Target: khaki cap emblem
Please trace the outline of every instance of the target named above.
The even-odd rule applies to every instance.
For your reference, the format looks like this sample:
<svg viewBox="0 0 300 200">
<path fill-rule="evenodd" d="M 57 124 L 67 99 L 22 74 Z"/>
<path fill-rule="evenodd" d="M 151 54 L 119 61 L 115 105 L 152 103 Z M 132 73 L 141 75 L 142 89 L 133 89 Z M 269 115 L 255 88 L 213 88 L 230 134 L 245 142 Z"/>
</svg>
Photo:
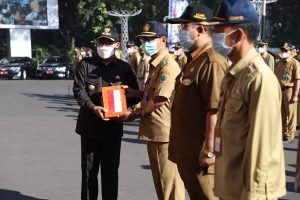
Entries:
<svg viewBox="0 0 300 200">
<path fill-rule="evenodd" d="M 88 88 L 90 91 L 94 91 L 95 90 L 95 86 L 93 85 L 89 85 Z"/>
</svg>

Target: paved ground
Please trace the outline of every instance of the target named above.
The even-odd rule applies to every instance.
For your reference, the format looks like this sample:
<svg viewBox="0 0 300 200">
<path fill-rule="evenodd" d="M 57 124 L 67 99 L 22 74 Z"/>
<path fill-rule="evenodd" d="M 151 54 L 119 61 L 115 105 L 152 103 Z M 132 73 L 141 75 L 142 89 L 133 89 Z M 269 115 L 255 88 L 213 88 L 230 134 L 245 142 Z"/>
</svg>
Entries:
<svg viewBox="0 0 300 200">
<path fill-rule="evenodd" d="M 79 136 L 74 133 L 75 124 L 78 110 L 77 103 L 73 100 L 71 91 L 72 81 L 66 80 L 29 80 L 21 81 L 0 80 L 0 200 L 75 200 L 80 199 L 80 143 Z M 125 132 L 122 145 L 119 191 L 119 200 L 155 200 L 156 198 L 147 156 L 145 144 L 136 139 L 137 122 L 125 124 Z M 295 171 L 296 143 L 285 146 L 286 159 L 287 163 L 286 167 L 288 194 L 284 199 L 296 200 L 300 199 L 300 193 L 293 193 L 293 183 Z"/>
</svg>

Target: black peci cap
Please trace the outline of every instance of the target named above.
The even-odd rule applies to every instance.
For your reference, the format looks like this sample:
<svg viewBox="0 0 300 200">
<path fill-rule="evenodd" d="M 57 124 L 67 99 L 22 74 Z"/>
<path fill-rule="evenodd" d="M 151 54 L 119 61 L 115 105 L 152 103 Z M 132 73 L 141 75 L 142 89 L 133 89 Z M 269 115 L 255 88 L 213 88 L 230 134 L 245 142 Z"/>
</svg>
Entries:
<svg viewBox="0 0 300 200">
<path fill-rule="evenodd" d="M 101 28 L 99 32 L 99 37 L 95 40 L 98 40 L 102 38 L 106 38 L 112 40 L 114 42 L 119 41 L 119 38 L 117 30 L 113 27 L 109 26 L 105 26 Z"/>
</svg>

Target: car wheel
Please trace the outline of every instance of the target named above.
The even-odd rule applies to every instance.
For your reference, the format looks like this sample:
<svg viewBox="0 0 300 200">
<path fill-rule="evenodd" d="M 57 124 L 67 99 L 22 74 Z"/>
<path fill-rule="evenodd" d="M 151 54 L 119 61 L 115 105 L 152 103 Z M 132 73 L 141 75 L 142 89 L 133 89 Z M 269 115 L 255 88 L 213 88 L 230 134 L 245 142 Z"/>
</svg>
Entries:
<svg viewBox="0 0 300 200">
<path fill-rule="evenodd" d="M 27 74 L 25 70 L 23 71 L 22 71 L 21 75 L 21 79 L 24 80 L 28 79 L 27 78 Z"/>
</svg>

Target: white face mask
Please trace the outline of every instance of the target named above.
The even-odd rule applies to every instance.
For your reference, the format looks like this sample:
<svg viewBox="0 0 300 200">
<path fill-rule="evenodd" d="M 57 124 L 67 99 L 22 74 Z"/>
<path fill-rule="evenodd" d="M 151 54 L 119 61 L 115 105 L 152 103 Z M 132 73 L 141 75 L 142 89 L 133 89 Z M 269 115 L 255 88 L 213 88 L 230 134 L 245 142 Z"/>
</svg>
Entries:
<svg viewBox="0 0 300 200">
<path fill-rule="evenodd" d="M 97 47 L 97 52 L 100 57 L 104 59 L 107 59 L 111 57 L 115 54 L 115 48 L 111 46 L 101 45 Z"/>
<path fill-rule="evenodd" d="M 261 47 L 258 48 L 259 53 L 265 53 L 265 49 Z"/>
<path fill-rule="evenodd" d="M 179 41 L 185 49 L 190 49 L 190 48 L 193 44 L 194 42 L 198 37 L 193 40 L 190 37 L 190 32 L 199 27 L 195 27 L 194 29 L 190 30 L 183 30 L 179 31 Z"/>
<path fill-rule="evenodd" d="M 133 53 L 133 49 L 132 48 L 128 48 L 127 51 L 128 55 L 129 54 Z"/>
<path fill-rule="evenodd" d="M 231 46 L 226 45 L 226 37 L 232 34 L 238 30 L 233 30 L 233 31 L 229 33 L 226 36 L 226 33 L 213 33 L 212 36 L 213 48 L 219 53 L 223 56 L 226 57 L 231 53 L 233 49 L 238 43 L 230 47 Z"/>
<path fill-rule="evenodd" d="M 86 56 L 86 52 L 82 52 L 80 53 L 84 58 Z"/>
<path fill-rule="evenodd" d="M 175 50 L 174 53 L 175 56 L 179 56 L 180 55 L 180 51 L 179 50 Z"/>
<path fill-rule="evenodd" d="M 286 58 L 290 57 L 290 53 L 286 52 L 283 52 L 282 54 L 282 58 L 286 59 Z"/>
</svg>

